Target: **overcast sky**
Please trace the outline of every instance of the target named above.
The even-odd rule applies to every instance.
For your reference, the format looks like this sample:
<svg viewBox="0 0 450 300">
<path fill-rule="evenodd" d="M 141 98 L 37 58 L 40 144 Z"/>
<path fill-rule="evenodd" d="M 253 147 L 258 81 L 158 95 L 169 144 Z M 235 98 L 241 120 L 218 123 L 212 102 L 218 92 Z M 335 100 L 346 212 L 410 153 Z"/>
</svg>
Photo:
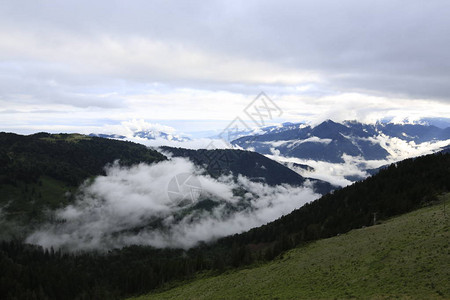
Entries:
<svg viewBox="0 0 450 300">
<path fill-rule="evenodd" d="M 51 131 L 86 132 L 132 119 L 139 119 L 170 126 L 186 132 L 212 128 L 219 129 L 240 114 L 250 101 L 263 90 L 282 109 L 283 115 L 273 121 L 316 122 L 324 119 L 372 121 L 383 117 L 410 118 L 450 116 L 450 1 L 446 0 L 304 1 L 77 1 L 0 0 L 0 130 L 20 132 Z"/>
</svg>

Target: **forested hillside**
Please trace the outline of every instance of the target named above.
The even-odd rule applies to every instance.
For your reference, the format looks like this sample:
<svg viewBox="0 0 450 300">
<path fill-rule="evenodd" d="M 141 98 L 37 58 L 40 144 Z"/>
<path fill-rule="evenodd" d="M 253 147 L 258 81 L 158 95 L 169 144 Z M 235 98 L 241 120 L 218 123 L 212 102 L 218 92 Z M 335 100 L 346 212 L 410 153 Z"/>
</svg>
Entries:
<svg viewBox="0 0 450 300">
<path fill-rule="evenodd" d="M 42 220 L 44 209 L 55 209 L 72 202 L 72 194 L 82 182 L 93 176 L 104 174 L 104 166 L 119 159 L 121 165 L 132 165 L 141 162 L 152 163 L 166 159 L 163 155 L 140 144 L 87 136 L 78 134 L 57 134 L 39 133 L 26 136 L 9 133 L 0 133 L 0 206 L 2 214 L 4 228 L 0 233 L 0 237 L 23 234 L 23 232 L 18 232 L 9 226 L 4 221 L 12 220 L 16 222 L 29 224 Z"/>
<path fill-rule="evenodd" d="M 376 222 L 437 202 L 437 194 L 450 191 L 450 155 L 441 153 L 403 161 L 382 170 L 376 175 L 365 180 L 327 195 L 273 222 L 245 233 L 224 238 L 208 245 L 203 244 L 189 250 L 175 249 L 153 249 L 149 247 L 135 246 L 113 251 L 106 254 L 92 253 L 62 253 L 61 251 L 23 244 L 20 240 L 5 242 L 0 245 L 0 265 L 2 270 L 0 281 L 0 292 L 7 299 L 23 298 L 52 299 L 112 299 L 147 292 L 173 280 L 189 278 L 199 271 L 208 270 L 219 273 L 232 268 L 250 264 L 256 261 L 271 260 L 284 251 L 311 241 L 344 233 L 352 229 L 373 225 L 376 213 Z M 51 148 L 52 140 L 45 144 Z M 155 155 L 156 159 L 163 158 Z"/>
<path fill-rule="evenodd" d="M 140 297 L 135 300 L 161 299 L 319 299 L 448 299 L 450 295 L 450 261 L 448 257 L 450 219 L 445 215 L 443 200 L 450 204 L 450 194 L 446 194 L 439 203 L 389 220 L 379 225 L 355 230 L 348 233 L 327 239 L 320 240 L 287 252 L 272 262 L 231 271 L 218 276 L 206 273 L 199 274 L 195 279 L 171 285 L 147 296 Z"/>
<path fill-rule="evenodd" d="M 345 188 L 335 191 L 267 225 L 251 230 L 247 233 L 232 237 L 234 243 L 236 239 L 241 243 L 265 243 L 278 240 L 273 249 L 275 255 L 290 244 L 297 244 L 303 242 L 333 236 L 357 227 L 373 225 L 374 217 L 379 220 L 404 213 L 436 200 L 436 195 L 450 190 L 450 153 L 438 153 L 399 162 L 381 170 L 375 175 Z M 225 242 L 226 238 L 220 242 Z"/>
<path fill-rule="evenodd" d="M 105 165 L 119 159 L 121 164 L 130 165 L 142 162 L 151 163 L 165 159 L 163 155 L 142 145 L 134 143 L 94 137 L 76 134 L 55 134 L 41 133 L 25 136 L 9 133 L 0 133 L 0 160 L 1 164 L 0 183 L 11 183 L 18 181 L 29 183 L 37 181 L 40 176 L 47 176 L 71 185 L 77 185 L 90 176 L 102 174 Z"/>
</svg>

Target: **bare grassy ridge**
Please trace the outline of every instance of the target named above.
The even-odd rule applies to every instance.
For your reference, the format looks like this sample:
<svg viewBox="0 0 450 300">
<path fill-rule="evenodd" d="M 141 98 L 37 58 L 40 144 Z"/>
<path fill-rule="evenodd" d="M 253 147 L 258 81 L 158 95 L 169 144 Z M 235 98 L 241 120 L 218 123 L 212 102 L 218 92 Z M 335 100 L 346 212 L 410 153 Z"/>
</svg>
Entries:
<svg viewBox="0 0 450 300">
<path fill-rule="evenodd" d="M 198 276 L 192 281 L 179 283 L 172 288 L 137 298 L 141 300 L 148 299 L 344 299 L 352 298 L 365 299 L 450 299 L 450 233 L 449 229 L 450 193 L 441 198 L 446 200 L 447 218 L 443 212 L 443 202 L 397 217 L 375 226 L 359 229 L 333 238 L 325 239 L 291 250 L 272 262 L 247 269 L 242 269 L 215 276 L 206 273 Z"/>
</svg>

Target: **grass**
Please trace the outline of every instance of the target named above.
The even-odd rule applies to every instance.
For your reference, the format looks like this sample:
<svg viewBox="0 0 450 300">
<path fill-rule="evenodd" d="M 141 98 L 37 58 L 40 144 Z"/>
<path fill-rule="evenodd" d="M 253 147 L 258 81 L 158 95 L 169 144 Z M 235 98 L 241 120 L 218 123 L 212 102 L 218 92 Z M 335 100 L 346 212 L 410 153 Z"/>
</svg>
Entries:
<svg viewBox="0 0 450 300">
<path fill-rule="evenodd" d="M 92 137 L 85 135 L 79 134 L 73 133 L 75 134 L 52 134 L 51 136 L 43 137 L 40 139 L 47 141 L 52 142 L 64 140 L 64 141 L 76 143 L 82 140 L 88 140 L 92 139 Z"/>
<path fill-rule="evenodd" d="M 389 220 L 379 225 L 360 229 L 335 237 L 322 240 L 291 250 L 272 262 L 246 269 L 235 270 L 216 276 L 204 272 L 191 281 L 180 282 L 150 294 L 133 299 L 137 300 L 158 299 L 352 299 L 450 299 L 450 234 L 449 229 L 450 193 L 442 197 L 443 202 Z M 447 215 L 443 214 L 443 203 L 445 198 Z"/>
</svg>

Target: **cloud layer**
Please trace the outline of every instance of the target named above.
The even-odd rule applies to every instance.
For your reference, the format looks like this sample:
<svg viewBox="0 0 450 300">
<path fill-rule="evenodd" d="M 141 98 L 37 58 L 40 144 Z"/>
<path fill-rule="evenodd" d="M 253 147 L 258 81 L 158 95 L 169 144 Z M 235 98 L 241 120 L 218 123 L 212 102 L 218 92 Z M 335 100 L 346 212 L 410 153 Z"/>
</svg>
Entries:
<svg viewBox="0 0 450 300">
<path fill-rule="evenodd" d="M 202 175 L 203 171 L 197 168 L 188 160 L 181 158 L 175 158 L 152 165 L 141 164 L 131 167 L 122 167 L 117 164 L 109 167 L 106 176 L 97 177 L 93 182 L 87 183 L 82 187 L 75 203 L 55 212 L 56 223 L 47 224 L 27 238 L 27 242 L 48 247 L 64 248 L 72 251 L 81 250 L 105 250 L 133 244 L 146 245 L 157 247 L 191 247 L 202 241 L 207 242 L 228 235 L 241 232 L 269 222 L 319 197 L 310 187 L 270 186 L 260 183 L 252 182 L 241 176 L 235 180 L 231 177 L 223 177 L 216 180 L 206 175 Z M 173 197 L 168 195 L 168 184 L 178 174 L 190 174 L 201 186 L 201 193 L 193 193 L 189 206 L 180 205 Z M 216 203 L 211 210 L 191 209 L 206 199 L 210 199 Z M 236 194 L 236 189 L 244 192 Z"/>
<path fill-rule="evenodd" d="M 262 89 L 279 101 L 286 121 L 320 121 L 324 118 L 370 120 L 386 116 L 413 117 L 449 116 L 450 62 L 448 30 L 450 21 L 446 14 L 450 7 L 446 0 L 424 1 L 381 0 L 374 3 L 355 0 L 287 1 L 191 1 L 184 3 L 169 1 L 95 1 L 67 1 L 56 3 L 42 0 L 32 1 L 2 1 L 0 17 L 0 125 L 4 130 L 24 132 L 43 130 L 53 131 L 114 123 L 136 118 L 150 120 L 232 120 Z"/>
<path fill-rule="evenodd" d="M 1 52 L 9 61 L 39 61 L 47 64 L 44 69 L 57 71 L 58 66 L 71 66 L 69 73 L 80 72 L 85 75 L 104 75 L 148 81 L 204 81 L 222 83 L 226 82 L 266 84 L 277 83 L 288 85 L 320 81 L 326 75 L 326 81 L 343 87 L 399 93 L 417 97 L 447 99 L 449 67 L 445 62 L 449 61 L 447 29 L 450 25 L 446 13 L 450 7 L 449 1 L 380 1 L 369 3 L 353 0 L 340 1 L 322 0 L 318 1 L 249 1 L 242 3 L 223 1 L 192 1 L 188 4 L 168 1 L 123 1 L 109 2 L 67 1 L 59 3 L 44 1 L 8 1 L 3 4 L 1 19 Z"/>
<path fill-rule="evenodd" d="M 344 154 L 342 156 L 344 163 L 334 163 L 323 161 L 281 156 L 278 150 L 273 149 L 272 155 L 265 155 L 270 159 L 284 163 L 290 168 L 304 177 L 318 179 L 328 182 L 337 187 L 344 187 L 353 183 L 354 181 L 363 179 L 371 175 L 367 172 L 405 159 L 433 153 L 449 145 L 450 140 L 435 141 L 419 143 L 412 141 L 407 141 L 394 137 L 389 137 L 383 134 L 379 134 L 376 138 L 368 138 L 371 142 L 380 144 L 389 154 L 386 159 L 378 160 L 366 160 L 361 157 Z M 312 167 L 312 169 L 308 169 L 297 167 L 293 164 L 300 164 Z"/>
</svg>

